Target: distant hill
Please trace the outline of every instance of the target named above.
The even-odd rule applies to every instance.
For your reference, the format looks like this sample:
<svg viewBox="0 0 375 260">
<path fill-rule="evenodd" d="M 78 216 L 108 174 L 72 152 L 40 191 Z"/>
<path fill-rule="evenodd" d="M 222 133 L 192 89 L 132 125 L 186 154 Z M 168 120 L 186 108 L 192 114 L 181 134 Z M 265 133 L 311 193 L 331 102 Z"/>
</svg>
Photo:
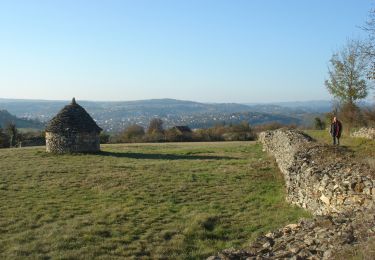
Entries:
<svg viewBox="0 0 375 260">
<path fill-rule="evenodd" d="M 139 124 L 146 127 L 151 119 L 155 117 L 161 118 L 165 123 L 165 127 L 169 127 L 175 125 L 188 125 L 192 128 L 203 128 L 210 127 L 216 124 L 231 123 L 237 123 L 244 120 L 249 122 L 254 125 L 271 122 L 277 122 L 287 124 L 301 124 L 305 119 L 307 114 L 314 114 L 325 111 L 325 109 L 318 109 L 313 106 L 307 106 L 303 108 L 297 106 L 289 107 L 282 104 L 248 104 L 226 103 L 204 103 L 189 101 L 170 99 L 152 99 L 150 100 L 126 101 L 111 102 L 99 101 L 83 101 L 77 100 L 92 116 L 103 129 L 110 131 L 118 131 L 131 124 Z M 0 99 L 0 108 L 4 108 L 19 117 L 39 120 L 45 122 L 51 119 L 63 106 L 67 105 L 70 101 L 27 100 L 26 100 Z"/>
<path fill-rule="evenodd" d="M 19 118 L 11 114 L 6 110 L 0 110 L 0 127 L 5 127 L 7 124 L 12 123 L 16 124 L 17 128 L 26 128 L 41 129 L 45 126 L 42 123 L 36 120 Z"/>
</svg>

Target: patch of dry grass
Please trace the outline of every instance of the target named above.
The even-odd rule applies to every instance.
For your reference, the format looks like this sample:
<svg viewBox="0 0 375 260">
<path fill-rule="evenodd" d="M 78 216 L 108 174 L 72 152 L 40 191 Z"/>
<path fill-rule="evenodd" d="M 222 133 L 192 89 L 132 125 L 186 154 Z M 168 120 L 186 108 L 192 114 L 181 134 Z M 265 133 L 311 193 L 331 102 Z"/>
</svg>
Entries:
<svg viewBox="0 0 375 260">
<path fill-rule="evenodd" d="M 341 251 L 336 254 L 334 259 L 339 260 L 345 259 L 348 260 L 371 260 L 375 259 L 375 238 L 369 238 L 369 240 L 363 243 L 348 247 L 344 248 L 345 249 Z"/>
</svg>

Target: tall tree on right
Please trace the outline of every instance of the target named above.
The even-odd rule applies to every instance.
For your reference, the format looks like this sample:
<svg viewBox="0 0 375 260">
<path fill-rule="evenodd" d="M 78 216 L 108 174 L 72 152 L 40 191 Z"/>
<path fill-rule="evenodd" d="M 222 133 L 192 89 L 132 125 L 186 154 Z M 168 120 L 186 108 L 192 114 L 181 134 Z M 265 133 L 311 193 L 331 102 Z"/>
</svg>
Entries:
<svg viewBox="0 0 375 260">
<path fill-rule="evenodd" d="M 363 43 L 359 41 L 351 40 L 340 50 L 332 55 L 329 66 L 329 78 L 324 82 L 328 90 L 339 103 L 337 114 L 341 120 L 345 123 L 346 127 L 344 128 L 348 133 L 351 128 L 360 126 L 364 124 L 363 116 L 357 104 L 358 101 L 367 97 L 370 88 L 368 84 L 369 58 L 370 57 L 363 52 Z"/>
<path fill-rule="evenodd" d="M 370 62 L 370 68 L 369 68 L 367 77 L 371 80 L 375 80 L 375 9 L 371 9 L 369 13 L 369 16 L 365 26 L 361 27 L 368 33 L 368 39 L 362 45 L 362 50 L 363 54 L 367 56 Z"/>
<path fill-rule="evenodd" d="M 375 9 L 371 9 L 369 13 L 369 16 L 365 26 L 361 27 L 368 33 L 368 37 L 367 41 L 364 41 L 363 46 L 363 53 L 368 57 L 370 64 L 367 77 L 370 81 L 370 82 L 374 83 L 375 81 Z M 372 106 L 372 107 L 364 109 L 363 114 L 367 125 L 371 125 L 373 128 L 375 125 L 375 106 Z"/>
<path fill-rule="evenodd" d="M 366 78 L 368 71 L 368 58 L 363 54 L 362 47 L 362 42 L 351 40 L 339 51 L 333 54 L 332 58 L 330 60 L 329 69 L 329 78 L 325 81 L 325 85 L 330 93 L 343 104 L 355 105 L 356 101 L 363 99 L 368 95 L 369 87 L 367 83 Z"/>
</svg>

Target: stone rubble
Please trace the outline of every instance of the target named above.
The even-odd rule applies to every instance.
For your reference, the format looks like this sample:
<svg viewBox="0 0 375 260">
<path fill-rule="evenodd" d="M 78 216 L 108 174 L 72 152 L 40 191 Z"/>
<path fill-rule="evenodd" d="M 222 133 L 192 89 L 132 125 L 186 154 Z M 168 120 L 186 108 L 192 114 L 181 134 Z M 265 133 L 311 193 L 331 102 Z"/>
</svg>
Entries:
<svg viewBox="0 0 375 260">
<path fill-rule="evenodd" d="M 351 134 L 352 137 L 356 137 L 370 139 L 375 139 L 375 128 L 370 128 L 364 127 L 352 133 Z"/>
<path fill-rule="evenodd" d="M 308 136 L 301 132 L 294 130 L 276 130 L 261 133 L 259 139 L 265 150 L 274 156 L 285 179 L 288 201 L 306 209 L 314 214 L 315 218 L 311 220 L 302 220 L 296 224 L 290 224 L 278 230 L 259 237 L 249 247 L 240 250 L 228 249 L 208 258 L 212 260 L 243 259 L 329 259 L 341 248 L 363 241 L 367 238 L 375 236 L 375 175 L 368 165 L 358 163 L 353 160 L 349 151 L 342 147 L 335 147 L 316 143 Z"/>
</svg>

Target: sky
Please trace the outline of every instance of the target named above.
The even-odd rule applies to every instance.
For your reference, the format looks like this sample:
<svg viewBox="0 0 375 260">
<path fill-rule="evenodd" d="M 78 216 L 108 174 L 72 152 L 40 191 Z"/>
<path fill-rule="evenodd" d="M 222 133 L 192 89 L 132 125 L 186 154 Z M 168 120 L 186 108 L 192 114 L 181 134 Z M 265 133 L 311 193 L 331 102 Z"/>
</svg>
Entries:
<svg viewBox="0 0 375 260">
<path fill-rule="evenodd" d="M 350 39 L 364 38 L 367 34 L 359 27 L 364 25 L 371 8 L 375 7 L 375 2 L 368 0 L 165 0 L 108 0 L 104 1 L 86 0 L 23 0 L 0 0 L 0 98 L 70 100 L 73 96 L 81 100 L 136 100 L 158 98 L 171 98 L 204 102 L 235 102 L 239 103 L 317 100 L 331 99 L 323 83 L 327 77 L 328 63 L 332 53 L 338 50 Z"/>
</svg>

